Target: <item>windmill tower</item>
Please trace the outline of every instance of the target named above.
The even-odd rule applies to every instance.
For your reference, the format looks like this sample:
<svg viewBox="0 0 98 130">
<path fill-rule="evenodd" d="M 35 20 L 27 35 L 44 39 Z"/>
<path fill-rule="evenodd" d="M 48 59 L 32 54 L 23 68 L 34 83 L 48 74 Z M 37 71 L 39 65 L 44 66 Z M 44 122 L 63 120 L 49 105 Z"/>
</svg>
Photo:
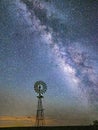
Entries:
<svg viewBox="0 0 98 130">
<path fill-rule="evenodd" d="M 46 84 L 42 81 L 37 81 L 34 85 L 34 89 L 37 94 L 38 94 L 37 99 L 38 97 L 38 102 L 36 115 L 36 119 L 35 126 L 39 127 L 40 126 L 44 126 L 45 125 L 44 112 L 44 111 L 42 103 L 42 98 L 44 98 L 43 94 L 46 92 L 47 88 Z"/>
</svg>

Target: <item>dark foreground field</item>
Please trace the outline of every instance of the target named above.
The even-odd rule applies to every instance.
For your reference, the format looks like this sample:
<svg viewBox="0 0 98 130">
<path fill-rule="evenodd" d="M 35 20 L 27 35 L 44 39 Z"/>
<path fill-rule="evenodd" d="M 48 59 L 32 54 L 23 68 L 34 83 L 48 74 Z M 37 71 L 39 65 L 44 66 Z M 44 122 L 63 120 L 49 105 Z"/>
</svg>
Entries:
<svg viewBox="0 0 98 130">
<path fill-rule="evenodd" d="M 0 130 L 98 130 L 98 126 L 64 126 L 62 127 L 18 127 L 4 128 L 0 128 Z"/>
</svg>

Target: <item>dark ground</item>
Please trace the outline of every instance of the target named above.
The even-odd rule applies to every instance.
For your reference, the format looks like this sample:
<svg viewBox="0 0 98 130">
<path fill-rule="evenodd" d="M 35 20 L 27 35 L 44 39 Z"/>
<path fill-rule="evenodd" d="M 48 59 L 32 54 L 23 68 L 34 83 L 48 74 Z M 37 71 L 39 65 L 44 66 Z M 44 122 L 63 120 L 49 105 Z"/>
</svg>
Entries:
<svg viewBox="0 0 98 130">
<path fill-rule="evenodd" d="M 63 127 L 18 127 L 4 128 L 0 128 L 0 130 L 98 130 L 98 126 L 65 126 Z"/>
</svg>

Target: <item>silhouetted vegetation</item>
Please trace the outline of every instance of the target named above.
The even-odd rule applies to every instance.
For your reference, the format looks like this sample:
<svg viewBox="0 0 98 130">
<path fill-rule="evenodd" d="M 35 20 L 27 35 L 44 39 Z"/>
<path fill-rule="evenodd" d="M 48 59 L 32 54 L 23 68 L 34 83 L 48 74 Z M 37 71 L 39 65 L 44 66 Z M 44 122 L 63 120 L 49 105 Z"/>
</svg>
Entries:
<svg viewBox="0 0 98 130">
<path fill-rule="evenodd" d="M 93 123 L 94 126 L 98 126 L 98 120 L 94 120 Z"/>
<path fill-rule="evenodd" d="M 0 128 L 0 130 L 98 130 L 98 127 L 96 126 L 60 126 L 56 127 L 18 127 L 4 128 Z"/>
</svg>

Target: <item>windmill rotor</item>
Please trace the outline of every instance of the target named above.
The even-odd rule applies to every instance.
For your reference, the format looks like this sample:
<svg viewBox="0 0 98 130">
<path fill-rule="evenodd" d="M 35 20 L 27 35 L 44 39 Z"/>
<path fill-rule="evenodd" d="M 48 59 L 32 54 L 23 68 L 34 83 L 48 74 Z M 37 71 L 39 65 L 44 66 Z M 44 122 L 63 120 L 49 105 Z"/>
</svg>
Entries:
<svg viewBox="0 0 98 130">
<path fill-rule="evenodd" d="M 47 89 L 47 88 L 46 84 L 42 81 L 37 81 L 34 85 L 34 89 L 36 93 L 41 94 L 45 93 Z"/>
</svg>

